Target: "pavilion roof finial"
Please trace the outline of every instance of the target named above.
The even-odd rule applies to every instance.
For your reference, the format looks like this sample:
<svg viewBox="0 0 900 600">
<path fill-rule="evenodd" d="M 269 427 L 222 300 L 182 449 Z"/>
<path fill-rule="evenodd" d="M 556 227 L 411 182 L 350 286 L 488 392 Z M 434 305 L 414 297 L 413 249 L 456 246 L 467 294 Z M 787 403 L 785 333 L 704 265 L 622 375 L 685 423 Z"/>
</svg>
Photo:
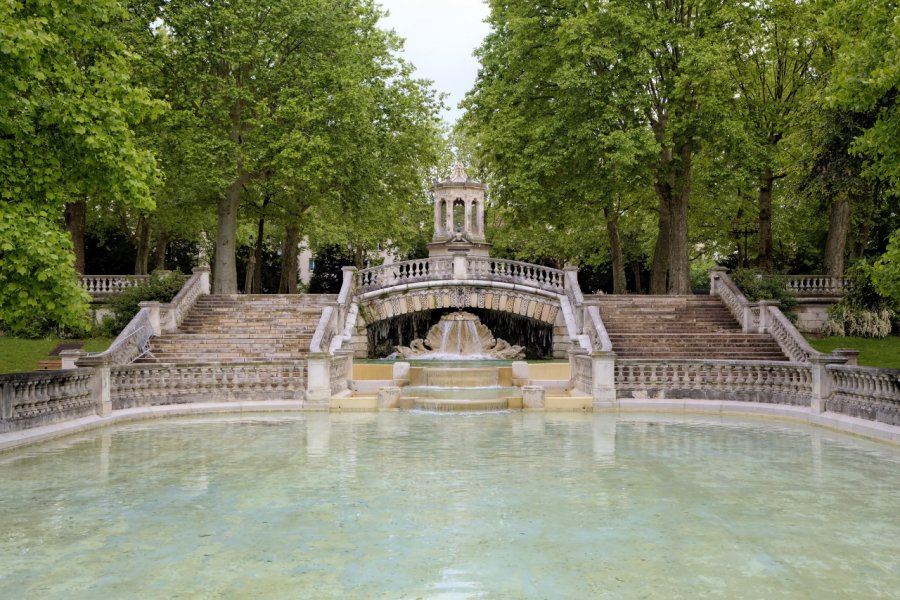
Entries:
<svg viewBox="0 0 900 600">
<path fill-rule="evenodd" d="M 450 179 L 453 181 L 460 181 L 464 182 L 468 180 L 468 177 L 466 173 L 463 165 L 461 162 L 457 162 L 454 168 Z"/>
</svg>

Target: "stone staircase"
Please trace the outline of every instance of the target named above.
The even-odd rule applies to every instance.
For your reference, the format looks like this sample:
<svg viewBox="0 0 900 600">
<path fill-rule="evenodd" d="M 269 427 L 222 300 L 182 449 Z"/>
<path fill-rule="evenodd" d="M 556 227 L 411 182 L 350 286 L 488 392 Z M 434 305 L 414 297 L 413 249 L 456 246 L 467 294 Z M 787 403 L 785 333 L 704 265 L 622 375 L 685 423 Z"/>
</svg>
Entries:
<svg viewBox="0 0 900 600">
<path fill-rule="evenodd" d="M 217 295 L 200 297 L 177 332 L 151 338 L 149 353 L 138 359 L 136 363 L 200 364 L 274 362 L 298 360 L 307 356 L 313 334 L 325 305 L 336 300 L 335 295 Z"/>
<path fill-rule="evenodd" d="M 597 303 L 617 358 L 678 359 L 768 360 L 788 360 L 775 340 L 769 334 L 743 333 L 740 326 L 723 303 L 715 296 L 652 296 L 630 295 L 600 295 L 589 298 Z"/>
</svg>

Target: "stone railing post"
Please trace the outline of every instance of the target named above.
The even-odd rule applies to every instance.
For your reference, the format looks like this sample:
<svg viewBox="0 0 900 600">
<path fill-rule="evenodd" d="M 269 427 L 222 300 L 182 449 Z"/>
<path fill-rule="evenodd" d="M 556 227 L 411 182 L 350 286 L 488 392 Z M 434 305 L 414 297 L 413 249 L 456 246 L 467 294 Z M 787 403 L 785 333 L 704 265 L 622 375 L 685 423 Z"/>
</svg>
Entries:
<svg viewBox="0 0 900 600">
<path fill-rule="evenodd" d="M 468 268 L 467 253 L 463 252 L 452 252 L 453 262 L 453 280 L 464 280 L 468 279 Z"/>
<path fill-rule="evenodd" d="M 720 266 L 716 266 L 710 269 L 710 295 L 714 296 L 719 295 L 718 289 L 718 285 L 719 279 L 721 273 L 727 273 L 727 268 Z"/>
<path fill-rule="evenodd" d="M 821 354 L 823 355 L 811 356 L 808 358 L 812 368 L 812 395 L 810 408 L 813 413 L 820 413 L 825 412 L 827 400 L 831 397 L 832 385 L 831 377 L 827 369 L 828 365 L 843 364 L 847 359 L 839 356 Z"/>
<path fill-rule="evenodd" d="M 859 350 L 854 348 L 837 348 L 832 351 L 832 355 L 846 360 L 846 366 L 858 366 L 858 360 Z"/>
<path fill-rule="evenodd" d="M 615 353 L 611 351 L 596 351 L 591 353 L 592 371 L 592 403 L 595 408 L 607 408 L 617 406 L 615 383 Z"/>
<path fill-rule="evenodd" d="M 200 273 L 200 284 L 201 294 L 205 295 L 209 295 L 211 290 L 210 285 L 210 268 L 207 266 L 201 266 L 192 268 L 192 273 L 196 274 Z"/>
<path fill-rule="evenodd" d="M 67 370 L 77 368 L 76 362 L 88 354 L 84 351 L 79 349 L 72 349 L 70 350 L 64 350 L 59 353 L 61 360 L 61 370 Z"/>
<path fill-rule="evenodd" d="M 326 407 L 331 396 L 330 371 L 330 355 L 325 352 L 316 352 L 308 354 L 307 361 L 307 401 L 310 406 Z"/>
<path fill-rule="evenodd" d="M 89 367 L 94 370 L 90 385 L 92 396 L 95 400 L 96 414 L 102 417 L 108 416 L 112 413 L 111 390 L 111 365 L 109 356 L 99 355 L 81 357 L 77 364 L 77 367 Z"/>
<path fill-rule="evenodd" d="M 163 333 L 175 333 L 178 327 L 176 310 L 172 303 L 165 303 L 160 306 L 160 328 Z"/>
<path fill-rule="evenodd" d="M 157 336 L 161 335 L 161 325 L 160 312 L 161 304 L 157 301 L 145 301 L 139 303 L 139 308 L 148 310 L 148 315 L 153 335 Z"/>
<path fill-rule="evenodd" d="M 766 300 L 760 300 L 758 303 L 760 314 L 758 329 L 758 333 L 763 334 L 768 332 L 770 319 L 769 306 L 777 302 Z"/>
</svg>

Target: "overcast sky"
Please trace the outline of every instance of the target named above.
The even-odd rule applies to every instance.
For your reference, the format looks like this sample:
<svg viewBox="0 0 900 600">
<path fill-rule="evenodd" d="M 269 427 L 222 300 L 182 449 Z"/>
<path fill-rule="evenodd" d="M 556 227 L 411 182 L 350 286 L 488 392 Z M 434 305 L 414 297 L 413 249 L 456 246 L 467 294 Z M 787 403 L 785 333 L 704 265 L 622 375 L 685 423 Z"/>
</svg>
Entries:
<svg viewBox="0 0 900 600">
<path fill-rule="evenodd" d="M 472 55 L 490 29 L 483 21 L 488 15 L 488 5 L 482 0 L 378 0 L 384 9 L 391 13 L 383 22 L 385 28 L 393 28 L 405 41 L 405 58 L 416 66 L 416 76 L 433 80 L 436 90 L 450 94 L 445 101 L 449 108 L 445 115 L 445 120 L 452 125 L 462 112 L 457 106 L 467 92 L 474 84 L 478 68 L 478 60 Z"/>
</svg>

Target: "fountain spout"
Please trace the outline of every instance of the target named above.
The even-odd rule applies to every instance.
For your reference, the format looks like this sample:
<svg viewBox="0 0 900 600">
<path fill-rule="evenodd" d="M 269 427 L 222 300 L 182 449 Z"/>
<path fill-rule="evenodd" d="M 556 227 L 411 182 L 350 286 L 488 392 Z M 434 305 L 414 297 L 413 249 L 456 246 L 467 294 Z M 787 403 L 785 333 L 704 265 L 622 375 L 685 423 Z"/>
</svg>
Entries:
<svg viewBox="0 0 900 600">
<path fill-rule="evenodd" d="M 524 357 L 524 347 L 512 345 L 503 340 L 495 339 L 488 327 L 482 324 L 476 315 L 462 311 L 443 316 L 438 324 L 432 327 L 424 339 L 413 340 L 409 346 L 396 346 L 397 352 L 405 358 L 438 359 L 515 359 Z"/>
</svg>

